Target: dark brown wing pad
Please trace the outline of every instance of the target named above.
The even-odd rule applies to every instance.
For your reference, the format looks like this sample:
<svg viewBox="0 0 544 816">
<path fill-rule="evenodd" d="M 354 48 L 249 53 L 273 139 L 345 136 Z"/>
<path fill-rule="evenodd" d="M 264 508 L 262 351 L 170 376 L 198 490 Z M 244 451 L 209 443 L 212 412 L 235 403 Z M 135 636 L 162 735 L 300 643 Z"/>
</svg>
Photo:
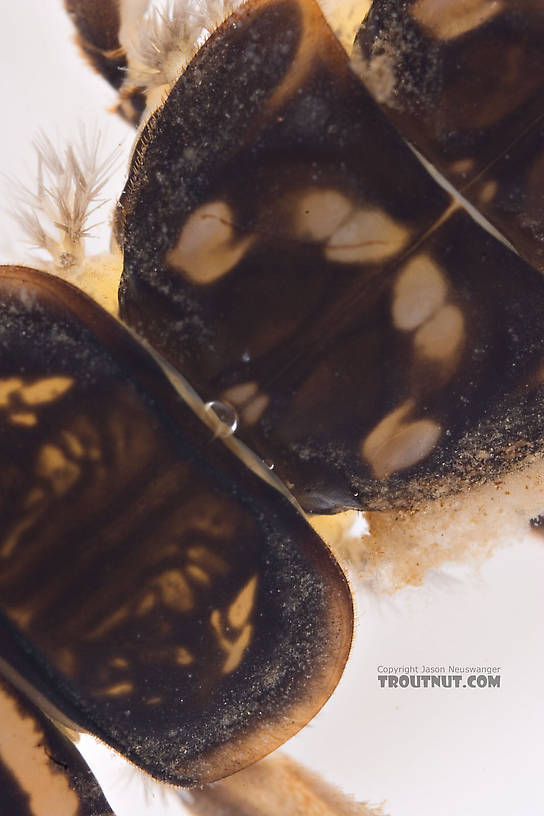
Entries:
<svg viewBox="0 0 544 816">
<path fill-rule="evenodd" d="M 218 29 L 188 66 L 164 104 L 141 134 L 119 210 L 118 233 L 125 260 L 119 301 L 123 317 L 183 373 L 204 399 L 228 402 L 238 411 L 240 438 L 271 464 L 308 511 L 331 511 L 350 506 L 368 509 L 403 507 L 492 478 L 542 448 L 542 377 L 544 286 L 541 276 L 475 222 L 427 173 L 364 88 L 314 2 L 308 0 L 266 0 L 245 5 Z"/>
<path fill-rule="evenodd" d="M 544 6 L 540 0 L 509 0 L 499 3 L 478 2 L 462 4 L 454 0 L 437 4 L 432 0 L 375 0 L 355 42 L 354 63 L 361 78 L 402 134 L 470 200 L 504 234 L 527 260 L 543 271 L 544 267 L 544 42 Z"/>
<path fill-rule="evenodd" d="M 0 270 L 0 410 L 2 414 L 0 486 L 0 657 L 47 701 L 54 713 L 99 737 L 157 778 L 179 784 L 202 783 L 225 776 L 266 755 L 299 730 L 319 710 L 338 682 L 350 648 L 353 610 L 346 580 L 327 548 L 287 499 L 248 470 L 187 407 L 152 360 L 124 328 L 79 291 L 57 279 L 30 269 L 5 267 Z"/>
</svg>

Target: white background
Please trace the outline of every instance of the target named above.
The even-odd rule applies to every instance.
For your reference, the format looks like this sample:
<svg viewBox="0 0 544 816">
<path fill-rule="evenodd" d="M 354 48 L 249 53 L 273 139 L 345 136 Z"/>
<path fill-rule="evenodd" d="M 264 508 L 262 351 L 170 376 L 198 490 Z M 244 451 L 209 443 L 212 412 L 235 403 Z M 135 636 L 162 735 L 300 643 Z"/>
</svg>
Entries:
<svg viewBox="0 0 544 816">
<path fill-rule="evenodd" d="M 464 567 L 433 578 L 422 588 L 405 590 L 390 599 L 359 592 L 358 642 L 344 680 L 324 712 L 291 743 L 288 749 L 362 800 L 382 805 L 391 816 L 533 816 L 544 812 L 542 774 L 544 722 L 542 637 L 544 620 L 544 538 L 529 534 L 525 542 L 514 542 L 487 562 L 478 574 Z M 71 25 L 62 12 L 61 0 L 4 0 L 0 14 L 0 49 L 3 114 L 0 141 L 0 172 L 33 184 L 32 138 L 42 129 L 55 142 L 75 134 L 79 123 L 105 130 L 108 145 L 123 144 L 127 157 L 134 134 L 106 109 L 115 102 L 114 92 L 83 63 L 72 43 Z M 406 663 L 501 665 L 501 689 L 380 690 L 377 685 L 377 666 Z M 2 201 L 6 212 L 0 213 L 0 261 L 24 262 L 29 257 L 17 229 L 9 219 L 10 195 L 3 184 Z M 111 184 L 112 197 L 121 191 L 123 168 Z M 102 246 L 107 246 L 107 223 L 102 230 Z M 132 816 L 138 816 L 139 806 L 130 805 Z"/>
</svg>

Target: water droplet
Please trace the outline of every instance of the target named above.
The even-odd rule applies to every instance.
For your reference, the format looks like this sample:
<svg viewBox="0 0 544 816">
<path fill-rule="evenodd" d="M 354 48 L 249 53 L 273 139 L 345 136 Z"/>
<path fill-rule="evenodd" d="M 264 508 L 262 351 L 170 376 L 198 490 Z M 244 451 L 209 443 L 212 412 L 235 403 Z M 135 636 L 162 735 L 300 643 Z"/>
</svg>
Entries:
<svg viewBox="0 0 544 816">
<path fill-rule="evenodd" d="M 249 351 L 245 350 L 247 351 L 244 351 L 241 358 L 242 360 L 242 362 L 246 363 L 250 362 L 251 359 Z"/>
<path fill-rule="evenodd" d="M 236 411 L 230 404 L 215 400 L 205 404 L 205 411 L 208 413 L 213 413 L 220 423 L 215 432 L 218 437 L 225 438 L 234 434 L 238 426 L 238 416 Z"/>
<path fill-rule="evenodd" d="M 272 461 L 268 460 L 264 460 L 265 464 L 269 470 L 273 470 L 274 468 L 274 464 Z"/>
</svg>

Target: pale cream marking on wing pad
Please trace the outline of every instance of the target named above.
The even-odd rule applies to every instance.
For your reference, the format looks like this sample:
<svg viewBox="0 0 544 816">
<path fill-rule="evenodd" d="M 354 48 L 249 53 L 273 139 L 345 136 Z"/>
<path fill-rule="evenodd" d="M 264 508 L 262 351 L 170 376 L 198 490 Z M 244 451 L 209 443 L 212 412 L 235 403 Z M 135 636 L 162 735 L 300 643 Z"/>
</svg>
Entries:
<svg viewBox="0 0 544 816">
<path fill-rule="evenodd" d="M 416 353 L 431 360 L 447 360 L 452 358 L 460 348 L 464 337 L 464 320 L 462 312 L 454 305 L 445 305 L 435 315 L 417 330 L 414 339 Z"/>
<path fill-rule="evenodd" d="M 70 788 L 66 777 L 52 769 L 50 761 L 43 746 L 43 733 L 34 719 L 30 716 L 21 715 L 14 700 L 4 690 L 0 688 L 0 716 L 2 724 L 0 731 L 0 756 L 15 778 L 21 788 L 29 796 L 29 808 L 33 816 L 52 816 L 57 813 L 66 816 L 75 816 L 79 811 L 78 797 Z"/>
<path fill-rule="evenodd" d="M 297 202 L 294 219 L 296 233 L 302 238 L 325 243 L 325 255 L 328 260 L 344 263 L 371 263 L 385 260 L 398 252 L 408 240 L 409 232 L 380 210 L 371 208 L 365 209 L 358 207 L 339 191 L 332 187 L 307 191 Z"/>
<path fill-rule="evenodd" d="M 297 203 L 295 215 L 295 229 L 300 236 L 320 242 L 328 239 L 341 225 L 344 220 L 351 214 L 354 209 L 353 203 L 341 193 L 334 189 L 317 189 L 306 192 Z"/>
<path fill-rule="evenodd" d="M 71 454 L 77 458 L 83 458 L 86 452 L 78 437 L 70 431 L 62 431 L 61 435 L 64 442 L 69 449 Z M 89 453 L 91 458 L 96 459 L 98 454 L 99 459 L 99 453 L 96 449 L 92 449 Z"/>
<path fill-rule="evenodd" d="M 74 382 L 72 378 L 61 376 L 52 376 L 27 384 L 19 377 L 11 377 L 0 381 L 0 408 L 8 409 L 8 422 L 25 427 L 34 427 L 39 420 L 35 412 L 25 410 L 26 407 L 36 407 L 56 400 L 63 395 L 73 386 Z"/>
<path fill-rule="evenodd" d="M 156 598 L 153 593 L 149 592 L 142 597 L 138 604 L 136 608 L 135 613 L 138 617 L 142 617 L 148 614 L 155 606 L 156 602 Z"/>
<path fill-rule="evenodd" d="M 442 40 L 449 40 L 475 29 L 501 12 L 505 6 L 502 0 L 417 0 L 411 8 L 411 14 L 421 25 L 430 30 L 435 37 Z"/>
<path fill-rule="evenodd" d="M 203 546 L 193 546 L 188 548 L 187 553 L 188 558 L 196 562 L 203 568 L 205 567 L 215 573 L 222 575 L 228 573 L 229 569 L 228 563 L 220 556 L 207 547 Z M 200 524 L 202 530 L 211 535 L 216 534 L 219 538 L 225 534 L 224 530 L 220 529 L 215 533 L 214 529 L 205 523 Z M 199 529 L 199 525 L 195 525 L 196 529 Z"/>
<path fill-rule="evenodd" d="M 107 616 L 93 629 L 86 634 L 86 640 L 98 640 L 122 623 L 129 617 L 130 612 L 129 604 L 119 608 L 109 616 Z"/>
<path fill-rule="evenodd" d="M 254 574 L 240 591 L 229 607 L 226 615 L 227 623 L 222 622 L 223 615 L 219 609 L 213 610 L 210 617 L 211 624 L 221 648 L 226 654 L 226 658 L 222 668 L 222 674 L 229 674 L 237 668 L 242 660 L 245 652 L 251 641 L 254 627 L 248 622 L 255 606 L 255 598 L 258 580 L 258 576 Z M 232 629 L 239 630 L 237 634 L 231 634 Z"/>
<path fill-rule="evenodd" d="M 10 399 L 12 395 L 23 387 L 23 383 L 22 379 L 15 377 L 11 377 L 0 381 L 0 407 L 5 408 L 10 404 Z"/>
<path fill-rule="evenodd" d="M 225 275 L 241 260 L 255 240 L 255 235 L 241 239 L 237 237 L 233 225 L 233 213 L 224 201 L 215 201 L 204 205 L 192 213 L 182 229 L 175 247 L 167 253 L 166 258 L 168 265 L 179 271 L 193 283 L 201 285 L 211 284 Z"/>
<path fill-rule="evenodd" d="M 498 183 L 493 180 L 488 180 L 482 187 L 479 193 L 479 199 L 482 204 L 489 204 L 495 197 L 497 193 L 498 189 Z"/>
<path fill-rule="evenodd" d="M 19 413 L 10 413 L 9 418 L 10 423 L 15 424 L 21 425 L 27 427 L 32 427 L 36 425 L 38 421 L 37 417 L 34 413 L 24 412 Z"/>
<path fill-rule="evenodd" d="M 0 382 L 0 407 L 9 407 L 16 395 L 26 406 L 36 406 L 54 401 L 67 392 L 74 384 L 73 378 L 62 376 L 54 376 L 41 379 L 26 385 L 22 379 L 17 377 L 10 377 Z"/>
<path fill-rule="evenodd" d="M 409 236 L 409 231 L 397 223 L 384 212 L 376 209 L 361 209 L 357 208 L 348 218 L 330 237 L 325 247 L 325 255 L 328 260 L 344 263 L 375 263 L 387 260 L 397 254 L 407 243 Z"/>
<path fill-rule="evenodd" d="M 230 606 L 228 612 L 228 620 L 230 625 L 236 628 L 241 628 L 247 621 L 253 608 L 257 584 L 257 575 L 254 575 L 243 588 Z"/>
<path fill-rule="evenodd" d="M 187 581 L 180 571 L 172 569 L 165 572 L 154 580 L 151 584 L 158 589 L 161 600 L 168 608 L 181 613 L 191 610 L 194 606 L 194 597 L 193 592 Z"/>
<path fill-rule="evenodd" d="M 134 687 L 132 683 L 126 682 L 122 682 L 110 686 L 106 688 L 101 690 L 97 690 L 95 693 L 102 696 L 111 697 L 118 697 L 125 696 L 132 693 L 134 691 Z"/>
<path fill-rule="evenodd" d="M 191 665 L 195 659 L 193 654 L 185 647 L 177 647 L 174 653 L 175 662 L 182 666 Z"/>
<path fill-rule="evenodd" d="M 28 405 L 36 406 L 56 400 L 63 395 L 73 386 L 74 382 L 73 378 L 62 376 L 55 376 L 39 380 L 32 384 L 21 387 L 20 392 L 23 401 Z"/>
<path fill-rule="evenodd" d="M 115 668 L 122 669 L 127 669 L 129 666 L 128 659 L 118 656 L 110 659 L 110 665 Z"/>
<path fill-rule="evenodd" d="M 428 456 L 437 443 L 442 431 L 441 426 L 433 419 L 407 420 L 414 408 L 414 400 L 409 400 L 384 418 L 378 424 L 368 435 L 362 443 L 361 453 L 372 469 L 375 478 L 380 479 L 386 478 L 392 474 L 410 467 Z"/>
<path fill-rule="evenodd" d="M 447 283 L 440 269 L 432 259 L 426 255 L 418 255 L 412 259 L 403 267 L 396 281 L 393 292 L 392 315 L 394 325 L 397 329 L 405 331 L 412 331 L 426 321 L 442 306 L 447 294 Z"/>
<path fill-rule="evenodd" d="M 61 496 L 69 490 L 75 483 L 79 477 L 82 469 L 74 462 L 68 459 L 64 452 L 57 446 L 50 444 L 44 444 L 39 452 L 36 467 L 36 475 L 47 479 L 53 491 L 57 496 Z"/>
<path fill-rule="evenodd" d="M 194 581 L 200 584 L 209 585 L 211 584 L 211 579 L 209 574 L 205 572 L 202 568 L 197 565 L 192 564 L 188 564 L 185 568 L 186 574 Z"/>
<path fill-rule="evenodd" d="M 457 175 L 464 176 L 468 174 L 474 169 L 475 165 L 475 160 L 472 158 L 466 157 L 468 158 L 459 159 L 454 162 L 450 165 L 450 173 Z"/>
<path fill-rule="evenodd" d="M 221 399 L 235 406 L 238 412 L 239 418 L 245 425 L 252 425 L 258 422 L 268 407 L 271 398 L 267 395 L 259 392 L 258 384 L 254 381 L 250 381 L 233 386 L 222 393 Z"/>
<path fill-rule="evenodd" d="M 23 508 L 26 514 L 16 520 L 1 540 L 0 557 L 9 558 L 13 553 L 18 545 L 22 535 L 34 525 L 39 517 L 48 507 L 49 501 L 54 497 L 62 497 L 77 481 L 81 474 L 81 467 L 74 461 L 60 447 L 46 442 L 38 451 L 35 466 L 35 476 L 45 481 L 47 485 L 31 488 L 23 501 Z M 76 436 L 68 432 L 63 432 L 61 436 L 69 449 L 68 453 L 81 459 L 85 452 Z M 92 451 L 90 458 L 95 460 L 100 458 L 100 452 Z M 11 421 L 15 421 L 19 414 L 10 415 Z"/>
</svg>

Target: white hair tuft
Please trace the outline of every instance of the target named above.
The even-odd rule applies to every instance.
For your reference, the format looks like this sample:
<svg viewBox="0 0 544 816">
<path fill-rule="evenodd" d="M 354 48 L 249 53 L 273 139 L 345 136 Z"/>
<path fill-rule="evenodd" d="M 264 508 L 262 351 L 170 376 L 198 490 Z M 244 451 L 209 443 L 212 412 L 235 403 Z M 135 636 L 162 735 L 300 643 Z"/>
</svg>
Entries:
<svg viewBox="0 0 544 816">
<path fill-rule="evenodd" d="M 22 228 L 29 243 L 36 248 L 45 250 L 51 257 L 56 270 L 64 270 L 78 265 L 83 257 L 83 239 L 89 236 L 95 225 L 89 226 L 88 220 L 106 201 L 100 195 L 119 158 L 118 148 L 101 159 L 101 136 L 100 131 L 90 138 L 82 131 L 77 145 L 68 145 L 61 150 L 57 149 L 46 135 L 42 134 L 33 142 L 37 157 L 37 183 L 35 192 L 21 185 L 12 185 L 17 194 L 13 216 Z"/>
</svg>

